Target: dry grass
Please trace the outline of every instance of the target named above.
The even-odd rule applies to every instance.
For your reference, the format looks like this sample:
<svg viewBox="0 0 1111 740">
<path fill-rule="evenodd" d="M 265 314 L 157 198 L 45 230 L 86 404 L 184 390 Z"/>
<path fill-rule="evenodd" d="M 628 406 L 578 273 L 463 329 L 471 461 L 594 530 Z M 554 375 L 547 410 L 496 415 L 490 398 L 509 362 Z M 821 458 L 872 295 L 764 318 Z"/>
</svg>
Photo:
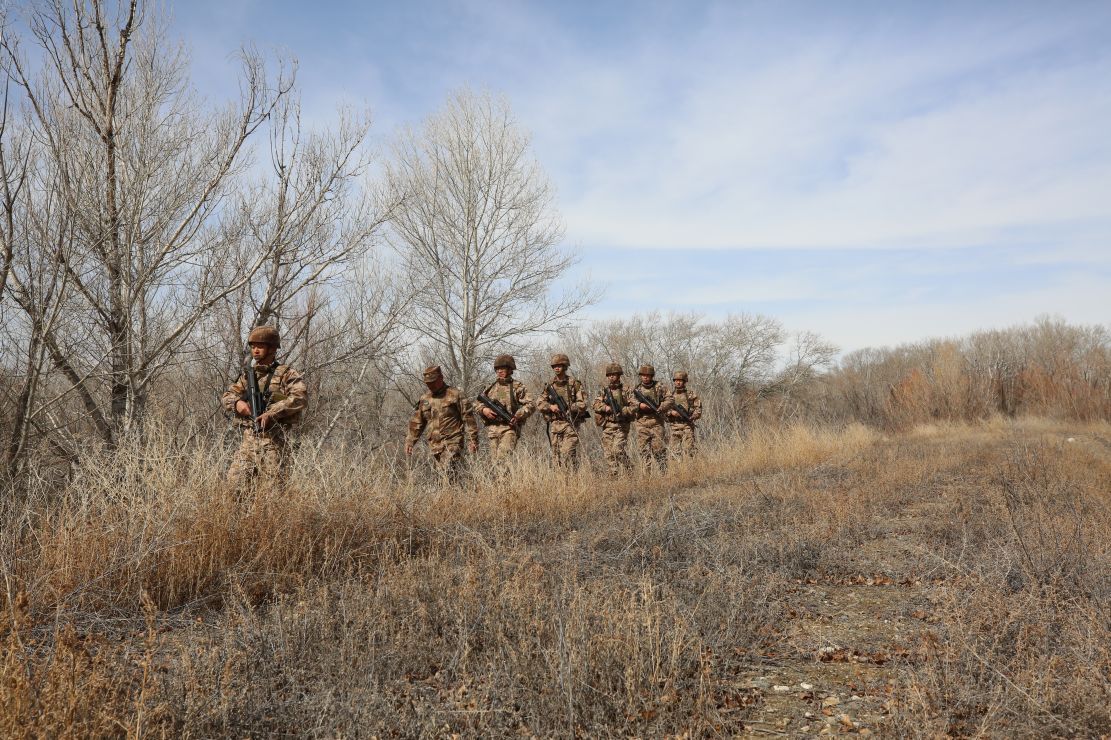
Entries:
<svg viewBox="0 0 1111 740">
<path fill-rule="evenodd" d="M 934 732 L 961 736 L 997 733 L 999 727 L 1030 736 L 1078 736 L 1107 734 L 1111 729 L 1111 528 L 1111 432 L 1106 425 L 1067 431 L 1042 422 L 1026 425 L 1008 434 L 1004 447 L 994 450 L 988 466 L 975 467 L 982 449 L 963 453 L 978 484 L 961 486 L 961 496 L 949 498 L 938 512 L 937 558 L 952 581 L 939 595 L 937 607 L 944 618 L 941 630 L 924 636 L 930 658 L 908 675 L 904 728 L 927 726 Z"/>
<path fill-rule="evenodd" d="M 908 664 L 890 726 L 901 734 L 1079 734 L 1107 732 L 1110 543 L 1111 435 L 1106 424 L 1069 432 L 1053 424 L 994 421 L 973 427 L 949 425 L 887 439 L 865 428 L 764 430 L 725 440 L 696 461 L 675 465 L 663 476 L 643 473 L 612 483 L 588 469 L 558 477 L 525 455 L 509 477 L 478 473 L 465 490 L 443 489 L 429 473 L 380 458 L 303 454 L 288 492 L 236 503 L 219 484 L 219 450 L 199 448 L 172 458 L 157 438 L 108 462 L 90 460 L 61 493 L 30 492 L 2 509 L 4 661 L 0 670 L 0 732 L 7 736 L 130 734 L 217 735 L 636 735 L 740 733 L 759 698 L 741 677 L 780 650 L 793 582 L 883 571 L 901 577 L 944 576 L 935 598 L 941 621 L 922 634 L 926 662 Z M 920 521 L 922 557 L 908 560 L 864 548 L 924 500 L 936 507 Z"/>
</svg>

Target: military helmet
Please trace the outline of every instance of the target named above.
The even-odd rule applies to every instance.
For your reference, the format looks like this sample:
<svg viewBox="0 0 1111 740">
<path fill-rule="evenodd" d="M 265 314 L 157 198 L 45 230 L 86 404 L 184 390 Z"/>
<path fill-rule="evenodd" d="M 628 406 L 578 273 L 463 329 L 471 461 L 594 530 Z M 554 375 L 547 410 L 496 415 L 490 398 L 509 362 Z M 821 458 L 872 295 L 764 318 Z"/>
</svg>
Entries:
<svg viewBox="0 0 1111 740">
<path fill-rule="evenodd" d="M 503 367 L 513 371 L 517 370 L 514 358 L 508 354 L 501 354 L 496 357 L 493 364 L 494 369 L 496 370 Z"/>
<path fill-rule="evenodd" d="M 423 379 L 425 383 L 431 383 L 443 378 L 441 367 L 437 365 L 426 368 L 423 372 Z"/>
<path fill-rule="evenodd" d="M 248 339 L 248 344 L 263 344 L 272 346 L 276 348 L 280 348 L 280 335 L 277 329 L 271 326 L 265 325 L 255 327 L 250 333 Z"/>
<path fill-rule="evenodd" d="M 644 375 L 655 376 L 655 367 L 649 364 L 645 364 L 639 367 L 638 374 L 640 375 Z"/>
<path fill-rule="evenodd" d="M 605 368 L 605 375 L 623 375 L 623 369 L 621 365 L 617 363 L 608 363 Z"/>
<path fill-rule="evenodd" d="M 679 370 L 681 371 L 676 371 L 673 375 L 673 380 L 681 380 L 685 382 L 688 380 L 688 372 Z"/>
<path fill-rule="evenodd" d="M 552 354 L 550 364 L 553 368 L 558 365 L 570 366 L 569 358 L 566 354 L 560 353 Z"/>
</svg>

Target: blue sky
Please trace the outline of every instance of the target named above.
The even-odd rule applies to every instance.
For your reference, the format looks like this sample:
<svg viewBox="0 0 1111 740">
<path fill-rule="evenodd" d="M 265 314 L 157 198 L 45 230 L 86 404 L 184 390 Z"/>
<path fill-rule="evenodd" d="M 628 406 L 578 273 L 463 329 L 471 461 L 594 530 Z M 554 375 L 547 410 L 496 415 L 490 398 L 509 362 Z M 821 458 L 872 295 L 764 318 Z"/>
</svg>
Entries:
<svg viewBox="0 0 1111 740">
<path fill-rule="evenodd" d="M 569 244 L 584 256 L 578 270 L 607 285 L 606 298 L 591 314 L 606 317 L 653 309 L 696 310 L 714 316 L 745 311 L 776 315 L 791 329 L 817 331 L 847 349 L 1011 325 L 1048 313 L 1083 323 L 1111 323 L 1111 46 L 1111 2 L 930 2 L 492 2 L 324 3 L 196 0 L 171 6 L 175 29 L 193 49 L 194 78 L 202 91 L 218 99 L 235 91 L 233 51 L 248 41 L 265 51 L 283 48 L 298 59 L 306 116 L 326 122 L 341 102 L 370 106 L 381 142 L 401 124 L 419 122 L 461 85 L 504 93 L 532 137 L 537 156 L 558 189 Z"/>
</svg>

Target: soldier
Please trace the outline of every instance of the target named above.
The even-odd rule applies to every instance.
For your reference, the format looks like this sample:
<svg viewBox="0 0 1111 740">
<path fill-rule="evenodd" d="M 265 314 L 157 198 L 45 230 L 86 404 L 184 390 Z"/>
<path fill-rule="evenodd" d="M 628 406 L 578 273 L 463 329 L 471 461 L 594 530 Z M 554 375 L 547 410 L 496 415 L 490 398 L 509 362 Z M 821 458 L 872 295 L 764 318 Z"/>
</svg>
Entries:
<svg viewBox="0 0 1111 740">
<path fill-rule="evenodd" d="M 684 371 L 676 371 L 673 375 L 673 396 L 675 407 L 667 414 L 669 422 L 670 442 L 673 455 L 677 456 L 684 455 L 689 456 L 693 455 L 696 447 L 696 431 L 695 424 L 702 416 L 702 402 L 697 393 L 687 388 L 688 374 Z M 691 422 L 684 421 L 678 411 L 679 406 L 687 412 Z"/>
<path fill-rule="evenodd" d="M 423 379 L 429 390 L 419 400 L 409 424 L 405 445 L 406 455 L 412 455 L 414 446 L 424 431 L 428 427 L 428 446 L 440 470 L 453 483 L 458 481 L 463 465 L 463 448 L 465 443 L 469 453 L 477 453 L 477 427 L 471 404 L 462 394 L 460 389 L 446 385 L 440 366 L 433 366 L 424 370 Z"/>
<path fill-rule="evenodd" d="M 568 375 L 569 359 L 566 354 L 554 354 L 551 359 L 551 366 L 555 374 L 551 381 L 545 386 L 537 402 L 542 415 L 548 424 L 548 433 L 554 464 L 558 466 L 566 463 L 573 465 L 577 463 L 577 452 L 579 441 L 578 426 L 582 420 L 588 417 L 582 383 Z M 566 417 L 562 412 L 558 404 L 550 402 L 549 389 L 562 398 L 567 410 Z"/>
<path fill-rule="evenodd" d="M 655 370 L 652 365 L 644 364 L 638 370 L 641 383 L 633 390 L 633 398 L 636 405 L 635 412 L 637 435 L 637 445 L 643 459 L 648 466 L 654 458 L 661 471 L 666 468 L 666 444 L 664 436 L 664 422 L 668 412 L 675 406 L 671 392 L 662 384 L 654 380 Z M 647 403 L 635 398 L 637 391 L 653 403 L 655 410 Z"/>
<path fill-rule="evenodd" d="M 602 446 L 611 476 L 615 477 L 629 467 L 627 448 L 631 418 L 634 408 L 630 393 L 624 389 L 621 379 L 623 372 L 621 365 L 611 362 L 605 369 L 607 384 L 599 393 L 592 404 L 595 415 L 595 422 L 602 430 Z M 619 408 L 613 408 L 609 402 L 610 397 Z"/>
<path fill-rule="evenodd" d="M 307 387 L 301 374 L 287 365 L 278 363 L 276 357 L 280 344 L 280 334 L 272 326 L 258 326 L 249 333 L 248 342 L 254 366 L 245 370 L 220 398 L 225 411 L 233 415 L 242 430 L 243 440 L 232 461 L 226 479 L 239 492 L 253 482 L 260 487 L 275 488 L 284 484 L 286 462 L 290 448 L 290 428 L 300 419 L 307 404 Z M 259 390 L 270 402 L 258 419 L 259 433 L 255 432 L 250 405 L 247 400 L 249 383 L 246 372 L 255 372 Z"/>
<path fill-rule="evenodd" d="M 521 426 L 534 409 L 533 403 L 524 384 L 512 379 L 512 374 L 516 367 L 514 358 L 506 353 L 495 358 L 494 367 L 497 378 L 484 392 L 487 397 L 500 403 L 512 417 L 512 422 L 506 422 L 489 406 L 479 402 L 479 409 L 483 423 L 486 426 L 491 452 L 495 458 L 502 458 L 514 450 L 518 440 Z"/>
</svg>

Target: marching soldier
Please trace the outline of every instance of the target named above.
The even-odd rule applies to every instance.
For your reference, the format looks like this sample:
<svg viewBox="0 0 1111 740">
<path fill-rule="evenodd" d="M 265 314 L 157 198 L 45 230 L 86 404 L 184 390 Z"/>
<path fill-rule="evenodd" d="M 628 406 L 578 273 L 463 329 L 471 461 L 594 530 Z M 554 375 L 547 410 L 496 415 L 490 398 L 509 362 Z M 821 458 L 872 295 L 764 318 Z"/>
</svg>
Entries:
<svg viewBox="0 0 1111 740">
<path fill-rule="evenodd" d="M 621 365 L 611 362 L 605 369 L 607 384 L 594 400 L 592 406 L 595 413 L 595 422 L 602 430 L 602 445 L 604 454 L 611 476 L 617 476 L 629 467 L 627 448 L 631 418 L 634 408 L 630 392 L 624 389 L 621 379 L 623 372 Z M 617 407 L 610 404 L 610 398 Z"/>
<path fill-rule="evenodd" d="M 427 443 L 430 451 L 442 473 L 453 483 L 458 481 L 463 465 L 464 443 L 471 454 L 477 452 L 477 426 L 470 401 L 464 398 L 460 390 L 446 384 L 440 367 L 434 366 L 423 370 L 423 379 L 429 390 L 419 400 L 409 424 L 405 444 L 406 455 L 412 455 L 416 443 L 427 427 L 428 433 Z"/>
<path fill-rule="evenodd" d="M 258 326 L 249 333 L 248 342 L 253 362 L 220 398 L 226 412 L 233 415 L 242 430 L 243 440 L 232 461 L 227 474 L 227 481 L 239 492 L 253 482 L 260 487 L 275 488 L 284 484 L 286 463 L 290 448 L 290 429 L 300 419 L 307 404 L 307 387 L 301 374 L 288 365 L 278 363 L 276 357 L 280 344 L 280 335 L 273 326 Z M 256 431 L 248 396 L 248 372 L 254 372 L 262 398 L 270 400 L 257 420 L 260 431 Z"/>
<path fill-rule="evenodd" d="M 688 373 L 684 371 L 676 371 L 673 375 L 673 398 L 675 406 L 668 414 L 670 441 L 673 455 L 693 456 L 696 446 L 696 431 L 695 424 L 702 416 L 702 402 L 697 393 L 687 388 Z M 689 422 L 683 419 L 679 412 L 680 409 L 684 410 L 689 418 Z"/>
<path fill-rule="evenodd" d="M 654 380 L 655 370 L 652 365 L 646 364 L 639 368 L 640 383 L 633 391 L 637 437 L 637 446 L 647 466 L 654 458 L 661 472 L 666 468 L 666 444 L 664 436 L 664 422 L 668 413 L 675 405 L 671 392 L 662 384 Z M 636 398 L 638 392 L 651 402 L 651 405 Z"/>
<path fill-rule="evenodd" d="M 514 358 L 506 353 L 495 358 L 494 367 L 497 376 L 495 382 L 487 388 L 484 395 L 501 404 L 513 419 L 508 422 L 500 417 L 494 409 L 480 401 L 479 408 L 482 420 L 486 428 L 492 455 L 496 458 L 501 458 L 511 453 L 515 448 L 519 438 L 521 425 L 534 410 L 533 402 L 524 384 L 512 379 L 512 374 L 516 367 Z"/>
<path fill-rule="evenodd" d="M 537 403 L 544 418 L 549 426 L 548 433 L 554 462 L 557 466 L 566 463 L 573 465 L 577 463 L 577 451 L 579 443 L 578 425 L 588 416 L 582 383 L 568 374 L 570 362 L 567 355 L 562 353 L 551 356 L 551 366 L 555 374 L 551 381 L 545 386 Z M 557 403 L 553 403 L 549 393 L 554 393 L 560 397 L 566 410 L 566 415 Z"/>
</svg>

